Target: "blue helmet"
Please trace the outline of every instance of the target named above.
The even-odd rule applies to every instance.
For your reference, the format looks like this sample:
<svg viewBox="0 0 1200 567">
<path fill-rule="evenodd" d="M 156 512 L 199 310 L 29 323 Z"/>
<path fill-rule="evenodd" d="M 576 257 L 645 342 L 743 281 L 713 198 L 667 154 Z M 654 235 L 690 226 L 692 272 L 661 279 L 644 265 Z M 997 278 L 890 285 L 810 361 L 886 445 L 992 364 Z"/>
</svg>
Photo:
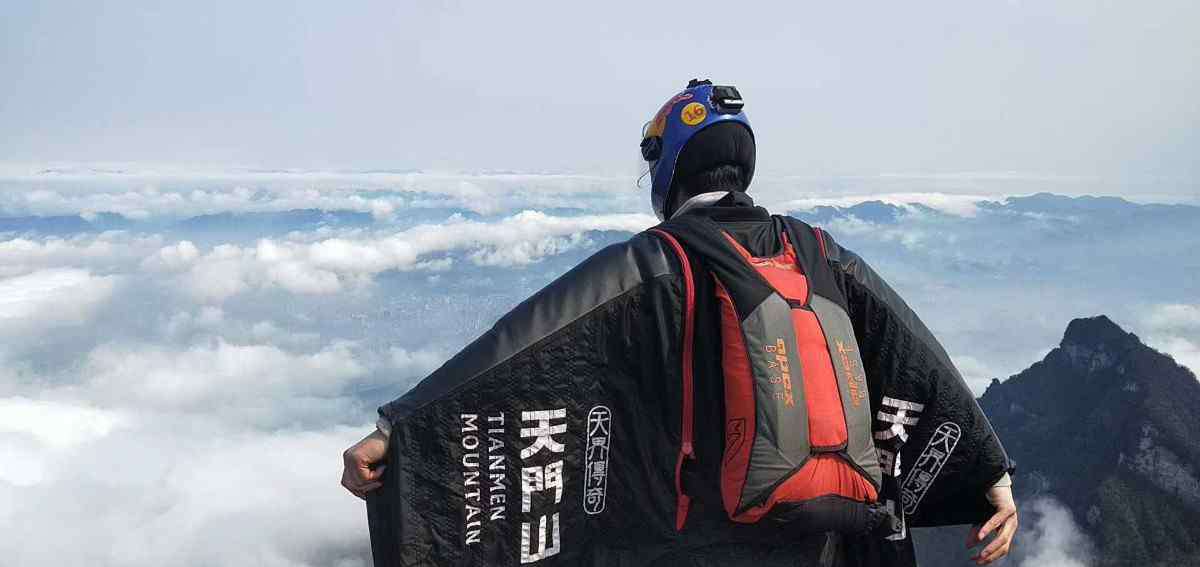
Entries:
<svg viewBox="0 0 1200 567">
<path fill-rule="evenodd" d="M 693 79 L 684 90 L 671 98 L 662 106 L 652 120 L 644 126 L 641 144 L 642 158 L 649 163 L 649 173 L 652 182 L 651 195 L 654 212 L 660 219 L 664 219 L 675 177 L 678 159 L 685 146 L 696 134 L 712 125 L 728 122 L 742 124 L 750 135 L 751 142 L 749 163 L 744 165 L 745 180 L 748 184 L 754 168 L 753 158 L 752 129 L 743 108 L 744 104 L 739 91 L 734 86 L 714 86 L 711 81 Z"/>
</svg>

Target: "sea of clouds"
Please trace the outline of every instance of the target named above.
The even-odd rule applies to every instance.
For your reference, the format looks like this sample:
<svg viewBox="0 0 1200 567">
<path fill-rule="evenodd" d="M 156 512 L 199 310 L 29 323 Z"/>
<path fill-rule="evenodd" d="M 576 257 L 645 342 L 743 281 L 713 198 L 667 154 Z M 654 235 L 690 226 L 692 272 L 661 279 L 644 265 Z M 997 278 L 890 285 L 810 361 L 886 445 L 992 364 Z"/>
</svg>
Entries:
<svg viewBox="0 0 1200 567">
<path fill-rule="evenodd" d="M 499 173 L 227 171 L 188 172 L 118 168 L 44 167 L 0 174 L 0 534 L 0 556 L 16 565 L 368 565 L 370 560 L 363 504 L 339 487 L 340 451 L 371 429 L 376 406 L 400 394 L 492 324 L 504 312 L 599 248 L 655 224 L 644 195 L 625 177 Z M 939 336 L 976 392 L 1036 361 L 1056 343 L 1070 318 L 1104 313 L 1193 370 L 1200 370 L 1200 287 L 1194 275 L 1200 267 L 1199 207 L 1035 195 L 1055 180 L 764 179 L 759 202 L 821 224 L 844 245 L 858 252 L 890 281 Z M 1052 502 L 1034 510 L 1051 525 L 1066 525 Z M 1030 538 L 1057 544 L 1076 535 L 1048 529 Z"/>
</svg>

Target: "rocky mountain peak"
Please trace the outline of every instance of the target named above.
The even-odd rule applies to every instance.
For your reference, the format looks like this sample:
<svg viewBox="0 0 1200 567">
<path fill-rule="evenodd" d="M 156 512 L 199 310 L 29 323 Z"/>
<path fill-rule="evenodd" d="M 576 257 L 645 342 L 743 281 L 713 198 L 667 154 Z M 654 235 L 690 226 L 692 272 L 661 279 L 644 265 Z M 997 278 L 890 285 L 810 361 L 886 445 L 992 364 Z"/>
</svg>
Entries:
<svg viewBox="0 0 1200 567">
<path fill-rule="evenodd" d="M 1136 335 L 1125 331 L 1105 315 L 1098 315 L 1093 317 L 1073 319 L 1068 325 L 1060 345 L 1061 351 L 1074 366 L 1091 372 L 1112 366 L 1121 354 L 1136 346 L 1141 346 L 1141 342 Z"/>
<path fill-rule="evenodd" d="M 1061 342 L 1062 347 L 1071 344 L 1087 347 L 1097 347 L 1114 344 L 1127 346 L 1130 341 L 1138 341 L 1136 335 L 1125 331 L 1105 315 L 1098 315 L 1091 317 L 1073 319 L 1068 325 Z"/>
<path fill-rule="evenodd" d="M 1018 504 L 1030 512 L 1031 503 L 1047 497 L 1065 508 L 1070 518 L 1098 546 L 1097 560 L 1086 564 L 1099 567 L 1200 565 L 1200 420 L 1195 419 L 1195 408 L 1200 406 L 1200 383 L 1193 374 L 1166 355 L 1146 345 L 1103 315 L 1070 321 L 1059 346 L 1009 380 L 992 382 L 979 402 L 1016 466 L 1013 486 Z M 962 565 L 961 561 L 942 560 L 961 546 L 960 534 L 935 542 L 917 542 L 925 566 L 945 567 Z M 1045 561 L 1026 559 L 1018 565 L 1044 565 Z"/>
<path fill-rule="evenodd" d="M 1104 315 L 1071 320 L 1058 347 L 1025 370 L 1002 382 L 993 382 L 979 401 L 1010 455 L 1019 465 L 1013 481 L 1018 503 L 1047 495 L 1063 505 L 1100 547 L 1100 567 L 1123 565 L 1200 565 L 1200 422 L 1193 417 L 1200 404 L 1200 381 L 1172 359 L 1146 345 Z"/>
</svg>

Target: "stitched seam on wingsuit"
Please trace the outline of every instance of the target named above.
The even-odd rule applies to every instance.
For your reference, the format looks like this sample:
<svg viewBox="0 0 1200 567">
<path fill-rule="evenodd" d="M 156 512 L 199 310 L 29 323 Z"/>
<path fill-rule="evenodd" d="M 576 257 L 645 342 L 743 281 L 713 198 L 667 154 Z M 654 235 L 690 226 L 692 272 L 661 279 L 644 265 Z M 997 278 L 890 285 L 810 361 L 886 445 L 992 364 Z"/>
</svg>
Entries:
<svg viewBox="0 0 1200 567">
<path fill-rule="evenodd" d="M 513 353 L 501 360 L 474 374 L 460 384 L 446 391 L 443 396 L 452 396 L 492 370 L 528 350 L 538 347 L 557 336 L 579 321 L 587 317 L 596 311 L 641 288 L 645 285 L 658 279 L 679 275 L 668 272 L 654 276 L 641 282 L 613 297 L 600 303 L 540 338 L 531 342 L 526 346 L 518 349 Z M 413 408 L 409 413 L 410 416 L 441 400 L 440 398 L 431 400 Z"/>
<path fill-rule="evenodd" d="M 825 241 L 823 235 L 823 230 L 818 227 L 814 226 L 812 228 L 818 240 L 820 250 L 822 257 L 828 260 L 829 258 L 826 248 Z"/>
</svg>

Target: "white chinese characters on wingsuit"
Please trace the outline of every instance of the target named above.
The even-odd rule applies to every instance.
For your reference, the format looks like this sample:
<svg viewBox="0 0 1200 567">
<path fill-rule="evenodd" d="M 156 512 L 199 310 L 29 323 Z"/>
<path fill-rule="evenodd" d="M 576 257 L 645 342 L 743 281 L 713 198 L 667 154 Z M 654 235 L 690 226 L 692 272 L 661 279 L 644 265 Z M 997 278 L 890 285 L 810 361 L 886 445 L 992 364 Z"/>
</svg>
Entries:
<svg viewBox="0 0 1200 567">
<path fill-rule="evenodd" d="M 883 475 L 890 478 L 885 482 L 896 482 L 901 474 L 900 449 L 908 439 L 907 428 L 916 426 L 920 419 L 919 414 L 924 408 L 924 404 L 883 396 L 881 406 L 876 415 L 876 428 L 873 435 Z M 894 500 L 888 499 L 885 504 L 893 514 L 901 519 L 901 529 L 886 538 L 893 540 L 903 540 L 906 536 L 906 525 L 901 507 Z"/>
<path fill-rule="evenodd" d="M 585 447 L 584 490 L 584 512 L 593 515 L 603 513 L 606 503 L 606 497 L 609 453 L 611 446 L 611 426 L 612 414 L 609 408 L 601 405 L 590 409 L 587 424 L 587 442 Z"/>
<path fill-rule="evenodd" d="M 561 501 L 564 484 L 562 458 L 545 462 L 564 452 L 566 446 L 555 439 L 554 435 L 565 435 L 567 430 L 565 408 L 559 409 L 522 412 L 522 422 L 534 426 L 520 428 L 520 438 L 533 440 L 521 450 L 522 467 L 521 482 L 522 497 L 521 554 L 520 560 L 522 564 L 532 563 L 558 554 L 561 550 L 558 505 Z M 539 495 L 543 492 L 553 492 L 553 506 L 545 513 L 537 514 L 533 512 L 535 495 L 542 505 L 535 508 L 545 509 L 549 495 Z M 526 514 L 533 514 L 537 519 L 536 544 L 532 532 L 532 523 Z"/>
</svg>

